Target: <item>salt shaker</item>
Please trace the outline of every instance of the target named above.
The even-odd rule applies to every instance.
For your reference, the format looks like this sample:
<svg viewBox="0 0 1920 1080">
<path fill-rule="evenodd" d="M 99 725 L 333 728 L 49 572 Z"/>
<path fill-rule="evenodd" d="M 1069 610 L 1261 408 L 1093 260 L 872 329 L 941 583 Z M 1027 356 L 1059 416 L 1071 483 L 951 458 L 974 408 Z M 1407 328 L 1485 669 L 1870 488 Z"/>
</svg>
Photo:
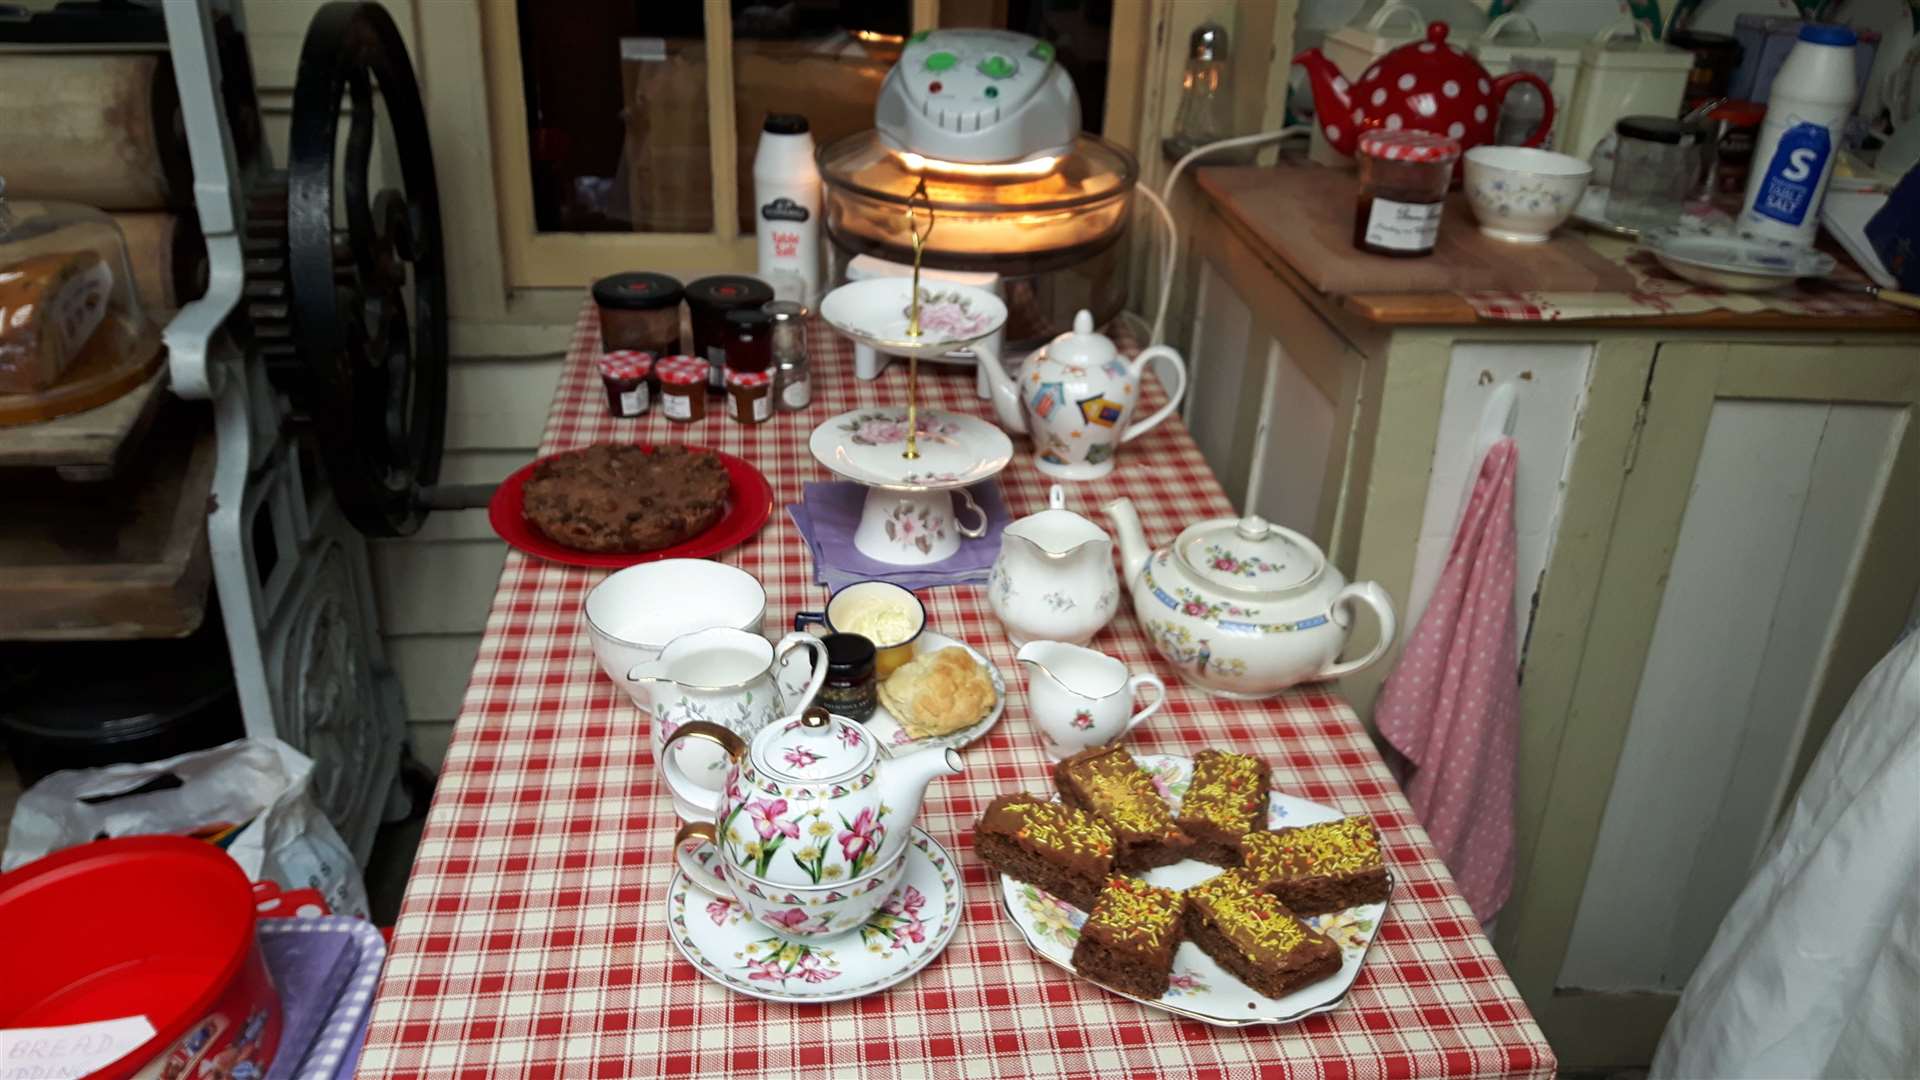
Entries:
<svg viewBox="0 0 1920 1080">
<path fill-rule="evenodd" d="M 775 370 L 773 398 L 780 411 L 799 411 L 808 407 L 811 401 L 810 368 L 805 335 L 805 320 L 809 312 L 805 306 L 794 301 L 777 300 L 764 305 L 763 310 L 773 320 L 772 339 L 772 359 Z"/>
</svg>

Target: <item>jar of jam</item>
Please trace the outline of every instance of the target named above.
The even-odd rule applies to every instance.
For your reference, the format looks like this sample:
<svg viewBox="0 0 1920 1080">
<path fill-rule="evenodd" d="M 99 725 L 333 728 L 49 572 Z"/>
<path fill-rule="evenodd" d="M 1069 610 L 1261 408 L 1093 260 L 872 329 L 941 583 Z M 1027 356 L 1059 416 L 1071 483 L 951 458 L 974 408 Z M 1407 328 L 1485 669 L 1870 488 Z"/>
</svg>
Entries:
<svg viewBox="0 0 1920 1080">
<path fill-rule="evenodd" d="M 680 354 L 680 316 L 683 288 L 678 280 L 667 275 L 648 272 L 629 272 L 602 278 L 592 285 L 592 294 L 598 310 L 603 348 L 609 353 L 629 350 L 649 353 L 657 357 Z"/>
<path fill-rule="evenodd" d="M 1358 143 L 1359 194 L 1353 233 L 1353 247 L 1368 253 L 1397 257 L 1417 257 L 1431 254 L 1437 241 L 1444 201 L 1461 148 L 1455 140 L 1425 132 L 1405 129 L 1373 129 L 1362 135 Z"/>
<path fill-rule="evenodd" d="M 621 350 L 605 354 L 597 364 L 608 398 L 610 414 L 616 417 L 636 417 L 645 413 L 649 406 L 649 390 L 648 379 L 655 359 L 651 353 L 629 350 Z"/>
<path fill-rule="evenodd" d="M 818 696 L 818 702 L 832 713 L 864 723 L 877 708 L 876 647 L 867 637 L 849 633 L 831 633 L 822 638 L 827 654 L 827 675 Z"/>
<path fill-rule="evenodd" d="M 659 360 L 654 366 L 654 373 L 660 381 L 660 409 L 668 419 L 681 422 L 699 421 L 706 415 L 707 393 L 706 389 L 708 366 L 705 360 L 693 356 L 679 355 Z"/>
<path fill-rule="evenodd" d="M 728 329 L 727 369 L 734 372 L 759 372 L 772 370 L 772 318 L 763 310 L 756 308 L 741 308 L 728 311 L 725 317 Z"/>
<path fill-rule="evenodd" d="M 728 362 L 729 329 L 725 317 L 727 312 L 744 307 L 757 309 L 775 298 L 774 290 L 760 279 L 744 275 L 716 275 L 695 280 L 685 287 L 694 340 L 694 355 L 710 364 L 707 387 L 711 395 L 717 396 L 724 392 L 724 377 Z"/>
<path fill-rule="evenodd" d="M 772 413 L 772 373 L 767 371 L 732 371 L 727 374 L 726 381 L 730 415 L 735 421 L 746 424 L 759 424 L 769 419 Z"/>
</svg>

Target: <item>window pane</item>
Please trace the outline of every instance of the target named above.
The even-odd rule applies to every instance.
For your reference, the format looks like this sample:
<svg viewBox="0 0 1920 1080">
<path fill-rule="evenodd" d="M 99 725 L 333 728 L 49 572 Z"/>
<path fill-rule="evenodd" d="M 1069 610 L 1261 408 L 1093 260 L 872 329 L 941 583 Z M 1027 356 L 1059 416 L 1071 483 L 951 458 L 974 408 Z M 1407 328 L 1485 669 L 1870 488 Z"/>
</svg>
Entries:
<svg viewBox="0 0 1920 1080">
<path fill-rule="evenodd" d="M 713 229 L 704 30 L 701 4 L 687 2 L 661 3 L 650 0 L 568 0 L 563 6 L 539 0 L 518 0 L 518 11 L 536 225 L 542 232 L 709 232 Z"/>
<path fill-rule="evenodd" d="M 744 235 L 753 234 L 752 164 L 763 121 L 769 112 L 798 113 L 807 117 L 815 146 L 823 146 L 842 136 L 874 127 L 874 107 L 881 82 L 898 57 L 905 37 L 912 27 L 909 0 L 803 0 L 777 5 L 733 0 L 739 227 Z"/>
<path fill-rule="evenodd" d="M 1083 130 L 1097 134 L 1103 130 L 1113 14 L 1113 0 L 941 0 L 939 17 L 941 27 L 979 27 L 1010 30 L 1043 40 L 1055 46 L 1056 58 L 1072 78 L 1081 99 Z"/>
</svg>

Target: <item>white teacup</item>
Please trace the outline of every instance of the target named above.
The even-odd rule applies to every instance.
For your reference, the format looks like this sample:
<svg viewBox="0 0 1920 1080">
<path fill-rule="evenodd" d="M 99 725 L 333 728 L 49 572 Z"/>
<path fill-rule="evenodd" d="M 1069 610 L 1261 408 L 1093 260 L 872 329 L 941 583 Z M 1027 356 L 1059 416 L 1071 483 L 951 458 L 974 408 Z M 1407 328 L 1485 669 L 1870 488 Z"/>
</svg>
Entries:
<svg viewBox="0 0 1920 1080">
<path fill-rule="evenodd" d="M 783 938 L 814 941 L 847 933 L 867 922 L 897 888 L 907 864 L 905 847 L 888 862 L 850 881 L 798 887 L 756 879 L 719 856 L 714 824 L 698 820 L 682 826 L 674 838 L 676 861 L 695 886 L 717 898 L 738 902 L 751 918 Z"/>
<path fill-rule="evenodd" d="M 606 577 L 590 591 L 582 608 L 594 655 L 604 673 L 634 697 L 634 689 L 624 678 L 633 666 L 656 658 L 669 642 L 682 635 L 711 627 L 727 627 L 760 633 L 766 606 L 766 592 L 754 576 L 735 567 L 705 559 L 669 559 L 625 568 Z M 645 707 L 636 695 L 635 704 Z"/>
<path fill-rule="evenodd" d="M 1166 693 L 1163 681 L 1154 674 L 1131 675 L 1123 662 L 1096 650 L 1061 642 L 1031 640 L 1015 655 L 1028 669 L 1027 693 L 1029 714 L 1040 733 L 1045 753 L 1057 761 L 1087 748 L 1112 744 L 1161 708 Z M 1153 686 L 1156 698 L 1146 708 L 1133 712 L 1140 687 Z"/>
</svg>

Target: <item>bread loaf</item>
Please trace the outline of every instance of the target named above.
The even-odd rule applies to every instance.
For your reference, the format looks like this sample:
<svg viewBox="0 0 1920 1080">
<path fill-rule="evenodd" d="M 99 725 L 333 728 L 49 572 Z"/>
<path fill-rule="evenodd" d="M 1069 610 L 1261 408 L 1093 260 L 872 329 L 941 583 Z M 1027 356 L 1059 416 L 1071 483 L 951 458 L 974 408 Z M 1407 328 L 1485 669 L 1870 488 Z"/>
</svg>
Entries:
<svg viewBox="0 0 1920 1080">
<path fill-rule="evenodd" d="M 100 326 L 106 313 L 112 288 L 112 272 L 97 253 L 89 251 L 37 255 L 0 268 L 0 393 L 24 393 L 42 390 L 56 383 Z"/>
</svg>

